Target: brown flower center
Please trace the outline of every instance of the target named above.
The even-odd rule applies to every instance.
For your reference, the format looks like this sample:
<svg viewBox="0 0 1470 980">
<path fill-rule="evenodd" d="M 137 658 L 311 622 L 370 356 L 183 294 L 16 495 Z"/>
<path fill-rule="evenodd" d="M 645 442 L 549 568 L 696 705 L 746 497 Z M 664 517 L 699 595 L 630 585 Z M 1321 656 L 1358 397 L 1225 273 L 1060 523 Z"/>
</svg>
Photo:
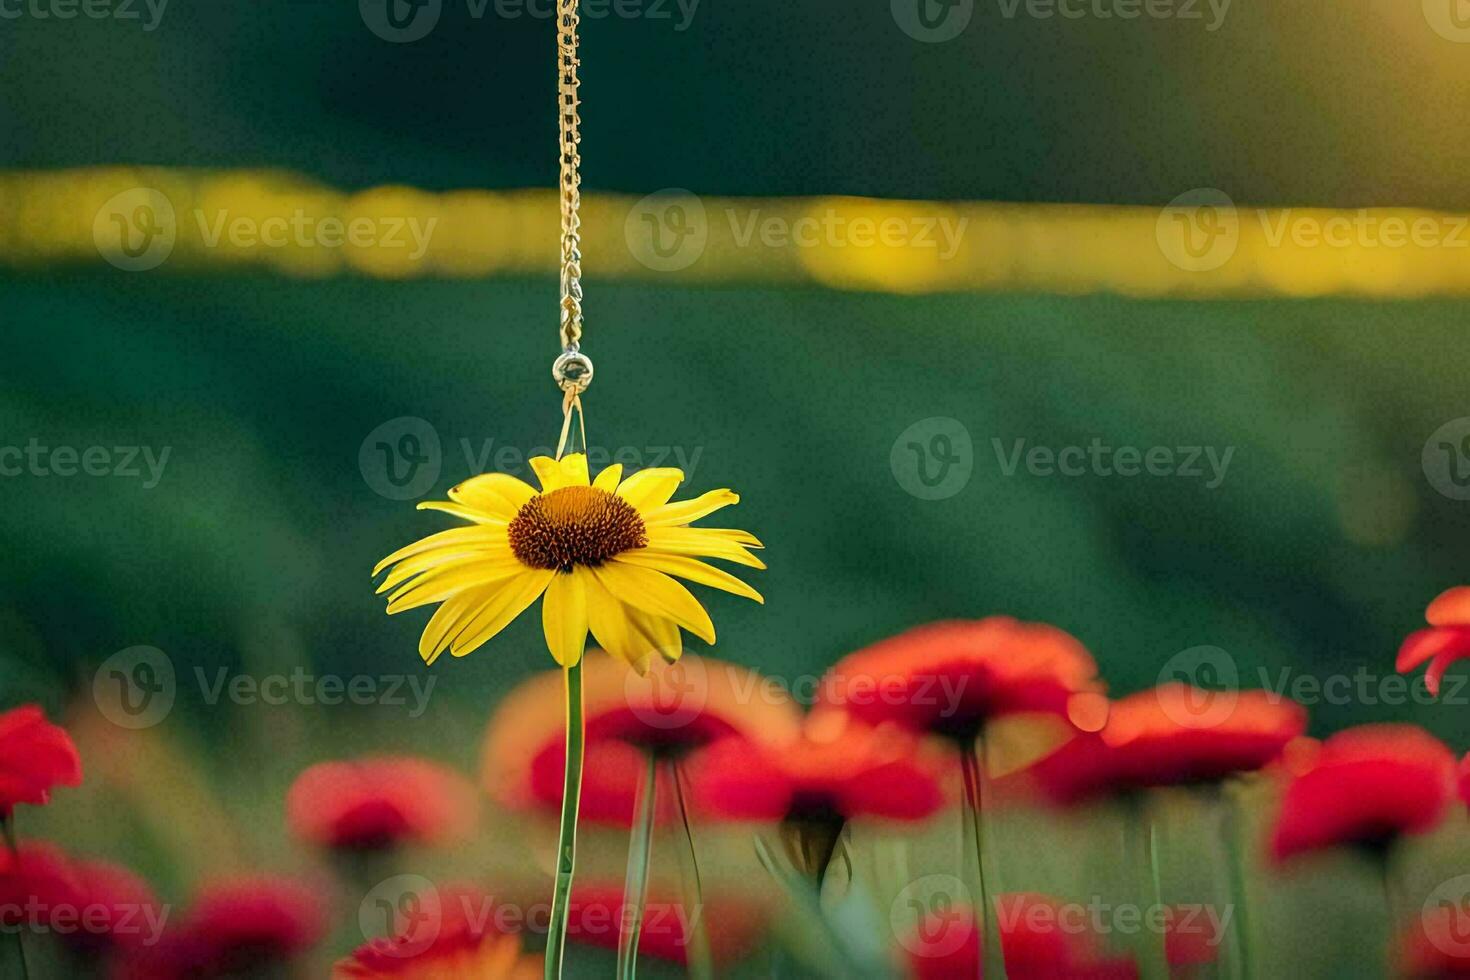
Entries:
<svg viewBox="0 0 1470 980">
<path fill-rule="evenodd" d="M 616 495 L 594 487 L 575 486 L 562 488 L 534 497 L 523 505 L 508 527 L 509 540 L 513 553 L 525 566 L 569 572 L 575 565 L 596 566 L 625 551 L 646 546 L 648 542 L 644 522 L 635 508 Z"/>
</svg>

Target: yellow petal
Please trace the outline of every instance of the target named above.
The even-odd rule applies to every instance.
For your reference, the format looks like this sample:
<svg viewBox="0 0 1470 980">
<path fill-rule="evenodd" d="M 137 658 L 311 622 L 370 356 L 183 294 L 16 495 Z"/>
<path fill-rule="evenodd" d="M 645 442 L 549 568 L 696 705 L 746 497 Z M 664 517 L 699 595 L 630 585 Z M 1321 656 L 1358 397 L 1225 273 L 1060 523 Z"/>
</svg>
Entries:
<svg viewBox="0 0 1470 980">
<path fill-rule="evenodd" d="M 471 522 L 481 525 L 504 528 L 508 523 L 508 519 L 504 519 L 481 510 L 455 503 L 436 501 L 423 501 L 418 504 L 416 509 L 444 512 Z"/>
<path fill-rule="evenodd" d="M 682 654 L 683 648 L 678 625 L 671 620 L 651 615 L 625 606 L 625 613 L 639 643 L 639 649 L 648 651 L 642 657 L 642 664 L 638 669 L 640 674 L 645 673 L 651 653 L 656 653 L 670 664 L 677 661 Z"/>
<path fill-rule="evenodd" d="M 634 666 L 630 628 L 622 606 L 593 575 L 588 574 L 584 578 L 589 627 L 598 644 L 609 654 Z"/>
<path fill-rule="evenodd" d="M 586 455 L 582 453 L 573 453 L 565 456 L 560 460 L 563 485 L 570 486 L 590 486 L 589 470 Z"/>
<path fill-rule="evenodd" d="M 487 473 L 472 478 L 451 489 L 448 496 L 454 501 L 507 522 L 513 519 L 521 507 L 535 495 L 536 491 L 520 479 L 503 473 Z"/>
<path fill-rule="evenodd" d="M 389 591 L 409 580 L 431 570 L 464 566 L 472 563 L 493 560 L 497 557 L 497 553 L 492 551 L 466 552 L 446 550 L 425 553 L 399 562 L 385 578 L 376 590 L 377 595 Z M 505 558 L 510 556 L 508 551 L 499 557 Z"/>
<path fill-rule="evenodd" d="M 651 553 L 644 550 L 634 550 L 620 554 L 611 561 L 615 563 L 626 563 L 651 569 L 748 598 L 763 604 L 763 598 L 754 588 L 729 573 L 691 557 Z"/>
<path fill-rule="evenodd" d="M 543 627 L 548 647 L 554 659 L 564 667 L 575 665 L 582 658 L 588 631 L 588 606 L 585 580 L 588 576 L 583 572 L 557 573 L 547 588 L 543 600 Z"/>
<path fill-rule="evenodd" d="M 518 576 L 526 567 L 514 559 L 498 562 L 477 562 L 464 567 L 454 567 L 444 570 L 435 569 L 412 581 L 390 595 L 387 611 L 390 615 L 444 600 L 460 592 L 494 584 Z"/>
<path fill-rule="evenodd" d="M 461 657 L 473 651 L 495 636 L 517 617 L 545 591 L 556 573 L 552 570 L 530 569 L 506 583 L 493 602 L 486 605 L 450 643 L 452 656 Z"/>
<path fill-rule="evenodd" d="M 695 499 L 671 503 L 645 512 L 643 516 L 646 524 L 677 526 L 689 524 L 722 508 L 739 503 L 739 496 L 727 488 L 708 492 Z"/>
<path fill-rule="evenodd" d="M 387 556 L 375 566 L 372 575 L 376 576 L 385 568 L 407 558 L 440 548 L 452 548 L 475 547 L 504 538 L 506 533 L 504 528 L 477 527 L 456 527 L 427 536 Z"/>
<path fill-rule="evenodd" d="M 623 469 L 622 464 L 611 464 L 599 473 L 593 485 L 598 488 L 610 493 L 615 492 L 620 481 Z"/>
<path fill-rule="evenodd" d="M 666 504 L 685 477 L 683 472 L 675 468 L 652 468 L 641 470 L 622 482 L 615 493 L 642 513 Z"/>
<path fill-rule="evenodd" d="M 566 485 L 563 480 L 563 474 L 561 463 L 551 457 L 541 456 L 530 459 L 529 463 L 538 479 L 543 493 L 558 489 Z"/>
<path fill-rule="evenodd" d="M 714 626 L 708 614 L 693 595 L 683 586 L 667 575 L 644 567 L 612 562 L 591 569 L 592 573 L 614 598 L 625 604 L 674 621 L 712 645 L 715 641 Z"/>
<path fill-rule="evenodd" d="M 741 545 L 720 534 L 710 533 L 709 529 L 693 528 L 676 528 L 652 526 L 647 528 L 648 540 L 647 551 L 665 554 L 716 558 L 759 569 L 765 569 L 765 564 Z"/>
<path fill-rule="evenodd" d="M 484 604 L 494 597 L 498 587 L 493 586 L 464 592 L 452 597 L 443 603 L 430 619 L 420 639 L 419 652 L 425 662 L 432 665 L 458 632 Z"/>
</svg>

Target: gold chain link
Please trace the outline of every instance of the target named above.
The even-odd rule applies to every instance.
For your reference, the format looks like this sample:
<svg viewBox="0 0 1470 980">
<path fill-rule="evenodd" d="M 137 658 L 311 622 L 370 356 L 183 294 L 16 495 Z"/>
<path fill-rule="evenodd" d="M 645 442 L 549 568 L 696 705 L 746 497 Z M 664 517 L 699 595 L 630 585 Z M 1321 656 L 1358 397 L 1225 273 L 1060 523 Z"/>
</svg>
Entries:
<svg viewBox="0 0 1470 980">
<path fill-rule="evenodd" d="M 580 136 L 578 52 L 579 0 L 558 0 L 558 84 L 560 135 L 561 267 L 561 305 L 560 332 L 563 349 L 573 349 L 579 345 L 583 327 L 580 238 Z"/>
</svg>

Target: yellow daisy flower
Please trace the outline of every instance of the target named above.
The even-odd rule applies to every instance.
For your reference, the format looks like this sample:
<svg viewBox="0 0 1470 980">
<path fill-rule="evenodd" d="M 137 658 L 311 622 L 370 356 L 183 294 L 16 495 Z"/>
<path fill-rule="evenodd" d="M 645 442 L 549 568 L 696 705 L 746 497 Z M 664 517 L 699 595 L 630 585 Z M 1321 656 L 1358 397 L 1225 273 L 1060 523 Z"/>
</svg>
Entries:
<svg viewBox="0 0 1470 980">
<path fill-rule="evenodd" d="M 447 649 L 458 658 L 482 646 L 541 596 L 545 636 L 552 656 L 565 667 L 581 659 L 589 629 L 603 649 L 643 672 L 655 651 L 671 662 L 682 654 L 681 627 L 710 643 L 715 642 L 715 630 L 706 609 L 675 577 L 763 601 L 749 584 L 699 559 L 715 558 L 759 569 L 766 567 L 749 549 L 763 547 L 754 536 L 739 530 L 689 527 L 691 523 L 740 500 L 728 489 L 715 490 L 689 501 L 669 502 L 685 475 L 678 468 L 646 468 L 623 480 L 621 464 L 610 465 L 591 480 L 585 454 L 536 458 L 530 461 L 542 490 L 506 474 L 492 473 L 474 477 L 449 491 L 450 502 L 422 502 L 418 508 L 443 511 L 472 523 L 434 534 L 388 556 L 374 569 L 374 575 L 393 567 L 376 591 L 388 594 L 388 614 L 442 602 L 427 624 L 418 648 L 430 665 Z"/>
</svg>

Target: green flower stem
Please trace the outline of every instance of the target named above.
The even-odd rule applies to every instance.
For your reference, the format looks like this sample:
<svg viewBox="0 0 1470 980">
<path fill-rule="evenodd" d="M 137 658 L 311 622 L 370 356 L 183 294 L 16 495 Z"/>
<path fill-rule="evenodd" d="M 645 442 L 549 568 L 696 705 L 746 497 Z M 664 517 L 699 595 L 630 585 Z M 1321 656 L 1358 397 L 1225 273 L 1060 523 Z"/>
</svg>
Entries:
<svg viewBox="0 0 1470 980">
<path fill-rule="evenodd" d="M 19 872 L 20 856 L 13 823 L 13 814 L 0 812 L 0 831 L 3 835 L 6 847 L 10 855 L 13 867 Z M 24 929 L 19 927 L 14 933 L 21 971 L 22 980 L 29 980 L 30 974 L 23 935 Z"/>
<path fill-rule="evenodd" d="M 682 831 L 682 846 L 680 850 L 683 891 L 684 924 L 686 928 L 688 975 L 693 980 L 711 980 L 713 973 L 712 957 L 705 920 L 703 891 L 691 821 L 677 763 L 671 759 L 668 763 L 669 775 Z"/>
<path fill-rule="evenodd" d="M 983 762 L 983 739 L 961 743 L 960 758 L 965 794 L 964 818 L 965 822 L 964 849 L 967 853 L 967 864 L 975 873 L 975 900 L 982 930 L 982 975 L 988 980 L 1006 977 L 1002 944 L 995 904 L 987 894 L 987 864 L 993 874 L 993 861 L 988 860 L 984 816 L 985 774 Z"/>
<path fill-rule="evenodd" d="M 1163 908 L 1159 853 L 1160 837 L 1159 826 L 1145 790 L 1133 795 L 1130 815 L 1129 830 L 1134 839 L 1134 859 L 1140 872 L 1140 895 L 1152 907 Z M 1139 952 L 1140 980 L 1168 980 L 1170 975 L 1167 954 L 1167 919 L 1159 920 L 1163 928 L 1156 931 L 1148 926 L 1152 921 L 1147 909 L 1143 918 L 1146 924 L 1143 932 L 1144 942 Z"/>
<path fill-rule="evenodd" d="M 617 975 L 620 980 L 635 980 L 637 973 L 637 957 L 645 906 L 657 791 L 657 759 L 651 751 L 647 756 L 647 764 L 638 792 L 637 814 L 630 839 L 622 913 L 622 928 L 619 941 Z"/>
<path fill-rule="evenodd" d="M 1217 809 L 1218 839 L 1223 845 L 1226 876 L 1223 884 L 1224 909 L 1228 912 L 1233 911 L 1234 923 L 1229 935 L 1228 973 L 1232 980 L 1245 980 L 1252 975 L 1250 949 L 1246 881 L 1248 850 L 1242 838 L 1243 818 L 1234 789 L 1227 786 L 1220 786 L 1215 789 L 1212 802 Z"/>
<path fill-rule="evenodd" d="M 582 685 L 582 667 L 580 662 L 564 669 L 566 701 L 566 754 L 563 797 L 557 853 L 557 867 L 545 957 L 545 980 L 560 980 L 564 957 L 569 905 L 574 873 L 577 827 L 581 791 L 585 741 L 584 704 Z"/>
</svg>

